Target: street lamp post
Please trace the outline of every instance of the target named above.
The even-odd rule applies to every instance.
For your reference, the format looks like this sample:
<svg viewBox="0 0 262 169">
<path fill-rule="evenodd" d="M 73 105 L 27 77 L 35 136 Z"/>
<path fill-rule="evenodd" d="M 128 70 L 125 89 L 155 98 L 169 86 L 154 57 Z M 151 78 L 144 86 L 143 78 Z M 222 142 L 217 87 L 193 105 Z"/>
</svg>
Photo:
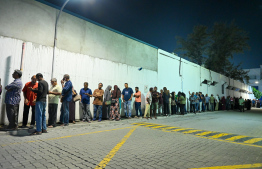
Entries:
<svg viewBox="0 0 262 169">
<path fill-rule="evenodd" d="M 65 6 L 69 1 L 70 0 L 66 0 L 60 10 L 59 13 L 56 18 L 55 28 L 54 43 L 53 52 L 52 67 L 51 78 L 53 78 L 54 72 L 54 68 L 55 54 L 56 50 L 57 36 L 57 25 L 60 15 L 63 10 Z"/>
</svg>

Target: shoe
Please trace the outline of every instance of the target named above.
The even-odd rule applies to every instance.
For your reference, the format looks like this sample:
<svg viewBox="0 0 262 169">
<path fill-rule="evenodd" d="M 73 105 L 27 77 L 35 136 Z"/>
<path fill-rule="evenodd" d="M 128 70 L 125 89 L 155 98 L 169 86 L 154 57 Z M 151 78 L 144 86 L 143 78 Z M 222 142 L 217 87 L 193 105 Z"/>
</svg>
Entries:
<svg viewBox="0 0 262 169">
<path fill-rule="evenodd" d="M 83 122 L 85 122 L 84 118 L 82 121 Z"/>
<path fill-rule="evenodd" d="M 75 124 L 77 122 L 74 121 L 71 123 Z"/>
<path fill-rule="evenodd" d="M 48 133 L 47 130 L 42 130 L 42 133 Z"/>
<path fill-rule="evenodd" d="M 27 128 L 27 126 L 25 125 L 23 125 L 18 128 Z"/>
<path fill-rule="evenodd" d="M 34 125 L 30 125 L 29 129 L 33 129 L 34 127 Z"/>
<path fill-rule="evenodd" d="M 138 118 L 138 116 L 133 117 L 136 118 Z"/>
<path fill-rule="evenodd" d="M 43 132 L 38 132 L 36 131 L 30 134 L 31 135 L 41 135 L 42 133 Z"/>
<path fill-rule="evenodd" d="M 49 126 L 47 127 L 49 128 L 53 128 L 53 126 L 51 125 Z"/>
<path fill-rule="evenodd" d="M 64 124 L 64 126 L 69 126 L 69 123 L 65 123 L 67 124 Z"/>
</svg>

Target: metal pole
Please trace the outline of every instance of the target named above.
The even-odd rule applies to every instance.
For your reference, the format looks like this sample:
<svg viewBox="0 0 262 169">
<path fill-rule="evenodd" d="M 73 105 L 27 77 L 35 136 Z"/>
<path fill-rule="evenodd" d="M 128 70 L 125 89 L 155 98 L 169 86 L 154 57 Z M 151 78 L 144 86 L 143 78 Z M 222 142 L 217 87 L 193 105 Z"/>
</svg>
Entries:
<svg viewBox="0 0 262 169">
<path fill-rule="evenodd" d="M 69 1 L 70 0 L 66 0 L 66 1 L 61 8 L 57 17 L 56 16 L 55 30 L 54 41 L 53 54 L 52 63 L 52 67 L 51 78 L 53 78 L 54 71 L 54 67 L 55 55 L 56 48 L 57 38 L 57 24 L 61 13 L 65 6 Z"/>
</svg>

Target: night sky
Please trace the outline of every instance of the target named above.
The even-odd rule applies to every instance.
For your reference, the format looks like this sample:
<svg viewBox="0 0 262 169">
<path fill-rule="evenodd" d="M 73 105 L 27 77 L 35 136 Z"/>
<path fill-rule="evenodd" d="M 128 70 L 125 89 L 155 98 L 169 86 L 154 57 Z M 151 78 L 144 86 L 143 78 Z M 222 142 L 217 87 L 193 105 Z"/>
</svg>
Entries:
<svg viewBox="0 0 262 169">
<path fill-rule="evenodd" d="M 251 68 L 258 68 L 261 63 L 262 65 L 262 0 L 70 0 L 65 8 L 70 11 L 83 16 L 89 19 L 109 27 L 162 49 L 169 52 L 173 52 L 176 47 L 176 36 L 187 37 L 188 34 L 192 32 L 194 26 L 200 24 L 207 25 L 210 29 L 215 22 L 225 22 L 229 23 L 234 20 L 238 26 L 249 33 L 250 39 L 248 43 L 251 49 L 246 51 L 242 54 L 234 55 L 233 63 L 238 64 L 239 62 L 243 62 L 242 68 L 246 69 Z M 44 0 L 61 7 L 65 0 Z"/>
</svg>

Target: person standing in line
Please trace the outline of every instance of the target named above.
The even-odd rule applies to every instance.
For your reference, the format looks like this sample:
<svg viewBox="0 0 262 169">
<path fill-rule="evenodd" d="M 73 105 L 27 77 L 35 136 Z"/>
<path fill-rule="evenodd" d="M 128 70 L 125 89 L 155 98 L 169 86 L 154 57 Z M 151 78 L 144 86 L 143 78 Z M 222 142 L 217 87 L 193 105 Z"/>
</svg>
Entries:
<svg viewBox="0 0 262 169">
<path fill-rule="evenodd" d="M 242 97 L 241 95 L 239 101 L 239 106 L 240 112 L 244 112 L 244 106 L 245 102 L 243 98 Z"/>
<path fill-rule="evenodd" d="M 112 103 L 111 98 L 111 92 L 112 86 L 110 85 L 108 85 L 105 91 L 104 95 L 104 99 L 106 111 L 106 118 L 109 119 L 110 119 L 110 116 L 112 115 L 110 115 L 111 101 Z"/>
<path fill-rule="evenodd" d="M 163 109 L 163 91 L 161 88 L 159 95 L 159 99 L 158 97 L 159 101 L 158 110 L 159 115 L 163 115 L 164 110 Z"/>
<path fill-rule="evenodd" d="M 172 92 L 171 95 L 171 108 L 172 112 L 171 110 L 172 113 L 170 114 L 175 115 L 176 113 L 176 108 L 177 110 L 176 106 L 175 93 L 176 92 Z"/>
<path fill-rule="evenodd" d="M 30 90 L 36 93 L 37 93 L 36 106 L 35 104 L 36 113 L 35 111 L 36 123 L 36 131 L 31 134 L 32 135 L 40 135 L 43 133 L 47 133 L 46 120 L 46 115 L 45 117 L 46 109 L 46 103 L 47 95 L 49 92 L 48 88 L 49 90 L 48 83 L 43 79 L 43 75 L 41 73 L 37 73 L 39 74 L 36 74 L 36 78 L 38 82 L 38 89 L 34 89 L 31 87 L 29 87 Z"/>
<path fill-rule="evenodd" d="M 136 114 L 135 118 L 139 118 L 141 116 L 142 118 L 143 114 L 142 116 L 141 103 L 141 92 L 140 92 L 138 87 L 135 87 L 135 91 L 134 95 L 135 99 L 135 106 Z M 139 110 L 140 115 L 139 117 L 138 112 Z"/>
<path fill-rule="evenodd" d="M 75 89 L 74 88 L 73 86 L 72 88 L 72 98 L 70 102 L 69 103 L 69 122 L 75 124 L 75 104 L 74 97 L 78 96 L 77 95 L 77 93 Z"/>
<path fill-rule="evenodd" d="M 200 100 L 198 92 L 196 92 L 195 99 L 196 97 L 195 104 L 196 108 L 195 106 L 196 112 L 199 112 L 199 98 Z"/>
<path fill-rule="evenodd" d="M 128 86 L 128 83 L 125 83 L 125 87 L 122 92 L 122 99 L 124 103 L 124 110 L 126 117 L 126 118 L 131 119 L 131 104 L 133 95 L 133 91 L 131 87 L 130 89 Z M 128 108 L 129 114 L 127 114 L 127 106 Z"/>
<path fill-rule="evenodd" d="M 226 100 L 224 96 L 223 96 L 221 100 L 221 106 L 222 108 L 220 109 L 225 110 L 226 110 Z"/>
<path fill-rule="evenodd" d="M 80 103 L 82 108 L 83 114 L 83 122 L 88 121 L 86 122 L 91 123 L 90 120 L 91 120 L 90 103 L 90 97 L 92 97 L 92 90 L 88 88 L 88 82 L 84 82 L 84 89 L 83 87 L 80 91 Z"/>
<path fill-rule="evenodd" d="M 210 101 L 211 111 L 213 112 L 214 111 L 214 107 L 215 99 L 213 96 L 213 94 L 211 94 Z"/>
<path fill-rule="evenodd" d="M 150 105 L 152 100 L 152 96 L 153 88 L 150 88 L 148 93 L 147 93 L 145 101 L 146 105 L 144 116 L 144 118 L 148 119 L 149 117 L 150 119 Z"/>
<path fill-rule="evenodd" d="M 190 92 L 189 90 L 189 92 L 190 98 L 189 96 L 190 104 L 190 108 L 192 112 L 196 114 L 195 110 L 195 106 L 196 102 L 195 103 L 196 99 L 196 96 L 195 98 L 194 91 L 191 95 Z"/>
<path fill-rule="evenodd" d="M 205 95 L 203 93 L 201 97 L 202 99 L 202 111 L 205 112 L 206 110 L 206 106 L 205 108 L 206 102 Z"/>
<path fill-rule="evenodd" d="M 62 87 L 57 84 L 57 80 L 56 78 L 52 78 L 51 81 L 51 85 L 52 85 L 50 89 L 49 88 L 48 103 L 48 111 L 49 115 L 48 124 L 48 128 L 51 128 L 56 127 L 57 115 L 57 111 L 59 100 L 59 98 L 62 92 Z"/>
<path fill-rule="evenodd" d="M 209 111 L 209 104 L 210 98 L 207 93 L 205 97 L 206 103 L 205 102 L 206 110 L 207 111 Z"/>
<path fill-rule="evenodd" d="M 202 111 L 202 92 L 199 92 L 199 96 L 198 94 L 199 100 L 199 113 L 203 112 Z"/>
<path fill-rule="evenodd" d="M 230 96 L 227 96 L 226 101 L 226 110 L 228 111 L 230 108 Z"/>
<path fill-rule="evenodd" d="M 168 102 L 169 100 L 168 105 L 169 105 L 168 108 L 169 112 L 168 116 L 170 116 L 172 112 L 171 109 L 171 94 L 169 90 L 168 89 L 169 97 Z"/>
<path fill-rule="evenodd" d="M 216 111 L 218 111 L 220 98 L 218 94 L 217 94 L 215 98 L 216 103 L 215 110 Z"/>
<path fill-rule="evenodd" d="M 6 92 L 5 99 L 6 108 L 7 116 L 9 123 L 7 129 L 17 130 L 18 126 L 18 120 L 19 108 L 19 104 L 21 100 L 21 96 L 20 96 L 22 88 L 23 85 L 21 80 L 22 72 L 19 70 L 15 70 L 12 76 L 15 80 L 11 83 L 5 87 Z"/>
<path fill-rule="evenodd" d="M 93 92 L 94 102 L 93 100 L 94 110 L 94 116 L 93 121 L 97 120 L 96 119 L 97 113 L 97 111 L 99 115 L 98 118 L 99 116 L 98 122 L 101 122 L 102 120 L 102 110 L 103 100 L 104 90 L 102 89 L 103 85 L 104 84 L 100 83 L 98 85 L 98 89 L 97 89 Z"/>
<path fill-rule="evenodd" d="M 164 112 L 165 116 L 168 116 L 170 114 L 169 109 L 169 99 L 170 95 L 166 87 L 164 87 L 163 90 L 164 90 L 163 94 Z"/>
<path fill-rule="evenodd" d="M 113 120 L 119 121 L 121 119 L 120 112 L 120 106 L 121 96 L 121 92 L 117 85 L 114 85 L 114 89 L 111 93 L 112 102 L 111 107 L 111 114 L 110 119 Z"/>
<path fill-rule="evenodd" d="M 61 100 L 62 104 L 61 108 L 60 121 L 61 126 L 68 126 L 69 124 L 69 103 L 72 99 L 72 93 L 73 85 L 68 74 L 65 74 L 62 80 L 61 79 L 62 91 L 62 95 Z"/>
<path fill-rule="evenodd" d="M 154 87 L 154 89 L 152 93 L 152 102 L 151 106 L 152 114 L 150 115 L 151 119 L 154 114 L 154 118 L 157 119 L 156 114 L 156 110 L 158 109 L 158 105 L 159 93 L 157 91 L 157 87 Z"/>
<path fill-rule="evenodd" d="M 23 91 L 24 101 L 23 121 L 21 128 L 25 128 L 27 127 L 29 111 L 31 106 L 32 112 L 30 127 L 28 128 L 32 129 L 34 128 L 35 122 L 35 105 L 37 94 L 30 90 L 29 91 L 29 87 L 32 87 L 34 89 L 38 88 L 38 83 L 36 81 L 36 77 L 34 74 L 31 78 L 31 81 L 26 83 L 22 91 Z"/>
<path fill-rule="evenodd" d="M 185 110 L 186 98 L 185 93 L 182 92 L 179 96 L 178 100 L 180 101 L 180 109 L 181 115 L 184 115 L 185 114 Z"/>
</svg>

